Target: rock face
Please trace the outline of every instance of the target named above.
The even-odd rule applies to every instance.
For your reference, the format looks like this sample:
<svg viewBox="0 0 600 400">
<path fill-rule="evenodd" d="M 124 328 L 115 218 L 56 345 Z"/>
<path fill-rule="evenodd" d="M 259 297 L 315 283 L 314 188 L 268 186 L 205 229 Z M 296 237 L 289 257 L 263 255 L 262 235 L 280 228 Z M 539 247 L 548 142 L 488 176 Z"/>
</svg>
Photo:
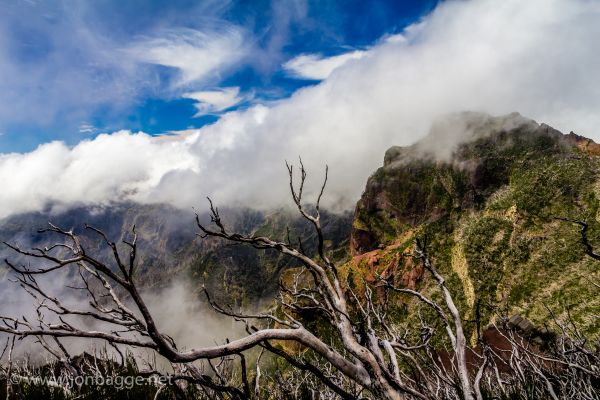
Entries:
<svg viewBox="0 0 600 400">
<path fill-rule="evenodd" d="M 462 113 L 448 117 L 435 123 L 429 135 L 421 141 L 410 147 L 392 147 L 385 154 L 383 167 L 377 170 L 369 180 L 364 193 L 356 208 L 352 241 L 352 250 L 356 254 L 371 250 L 395 236 L 400 226 L 414 226 L 435 221 L 454 211 L 477 209 L 498 189 L 509 184 L 512 170 L 530 158 L 551 156 L 570 153 L 569 140 L 558 131 L 544 124 L 540 125 L 517 114 L 496 118 L 480 113 Z"/>
<path fill-rule="evenodd" d="M 565 135 L 544 124 L 540 124 L 516 114 L 497 117 L 476 113 L 460 113 L 436 122 L 427 137 L 410 147 L 393 147 L 386 152 L 383 165 L 370 178 L 355 211 L 351 240 L 354 268 L 386 276 L 398 283 L 428 290 L 429 282 L 418 266 L 410 265 L 400 253 L 410 248 L 415 238 L 426 239 L 431 256 L 444 274 L 466 312 L 465 318 L 471 318 L 477 305 L 488 322 L 499 307 L 505 307 L 512 314 L 520 314 L 537 324 L 549 316 L 544 305 L 552 305 L 559 314 L 568 308 L 591 331 L 600 331 L 600 322 L 585 318 L 598 312 L 600 302 L 587 278 L 598 280 L 599 264 L 584 254 L 579 228 L 558 218 L 586 221 L 590 225 L 589 238 L 600 250 L 600 226 L 598 222 L 600 187 L 600 146 L 589 139 L 573 134 Z"/>
</svg>

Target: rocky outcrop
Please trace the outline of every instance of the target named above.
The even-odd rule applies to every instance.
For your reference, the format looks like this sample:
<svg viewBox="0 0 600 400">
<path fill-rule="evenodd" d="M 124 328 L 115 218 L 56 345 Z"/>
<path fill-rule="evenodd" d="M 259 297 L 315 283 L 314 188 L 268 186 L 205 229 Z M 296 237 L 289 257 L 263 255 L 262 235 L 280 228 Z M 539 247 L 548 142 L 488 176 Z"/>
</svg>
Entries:
<svg viewBox="0 0 600 400">
<path fill-rule="evenodd" d="M 540 124 L 516 114 L 499 117 L 476 113 L 460 113 L 437 122 L 427 137 L 410 147 L 393 147 L 385 154 L 384 165 L 371 176 L 355 210 L 351 240 L 354 273 L 367 270 L 390 271 L 390 278 L 396 285 L 414 287 L 427 291 L 435 289 L 420 270 L 399 256 L 416 237 L 426 240 L 429 253 L 455 293 L 467 319 L 473 318 L 477 304 L 486 304 L 481 309 L 484 324 L 490 322 L 499 306 L 538 325 L 550 316 L 546 304 L 562 304 L 568 299 L 572 313 L 579 315 L 589 331 L 600 331 L 600 323 L 583 317 L 598 312 L 600 301 L 588 279 L 592 275 L 597 281 L 598 263 L 586 256 L 578 227 L 557 218 L 566 218 L 586 221 L 589 225 L 590 240 L 600 248 L 600 225 L 597 217 L 600 213 L 600 146 L 589 139 L 574 134 L 564 135 L 546 124 Z M 554 312 L 565 313 L 565 307 Z"/>
<path fill-rule="evenodd" d="M 515 113 L 507 116 L 497 117 L 476 113 L 459 113 L 436 122 L 428 136 L 410 147 L 392 147 L 385 154 L 384 165 L 373 174 L 368 181 L 364 192 L 356 207 L 351 243 L 353 253 L 358 254 L 375 249 L 393 238 L 396 232 L 401 232 L 408 226 L 415 226 L 437 220 L 454 211 L 463 211 L 480 208 L 495 191 L 508 184 L 513 169 L 529 158 L 570 153 L 574 136 L 564 137 L 560 132 L 544 124 L 540 125 Z M 599 145 L 586 143 L 589 149 Z"/>
</svg>

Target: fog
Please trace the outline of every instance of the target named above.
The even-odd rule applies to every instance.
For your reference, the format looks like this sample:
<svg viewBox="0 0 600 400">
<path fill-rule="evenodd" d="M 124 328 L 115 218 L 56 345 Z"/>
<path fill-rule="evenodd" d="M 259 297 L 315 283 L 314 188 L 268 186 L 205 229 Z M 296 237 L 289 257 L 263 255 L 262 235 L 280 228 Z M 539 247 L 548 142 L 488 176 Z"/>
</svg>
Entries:
<svg viewBox="0 0 600 400">
<path fill-rule="evenodd" d="M 224 343 L 226 339 L 233 340 L 244 335 L 243 325 L 217 313 L 198 297 L 197 291 L 180 281 L 175 281 L 160 290 L 144 289 L 142 295 L 160 331 L 172 337 L 180 350 L 211 346 L 217 343 Z M 0 276 L 0 300 L 3 315 L 15 318 L 24 318 L 35 326 L 37 320 L 36 301 L 15 283 L 9 281 L 10 275 Z M 81 281 L 77 282 L 60 271 L 38 279 L 40 287 L 51 296 L 57 297 L 68 308 L 79 310 L 92 311 L 88 303 L 89 299 L 80 292 L 66 287 L 75 284 L 81 287 Z M 16 342 L 13 354 L 15 359 L 28 359 L 35 364 L 53 361 L 54 357 L 37 343 L 38 338 L 26 338 Z M 117 353 L 102 340 L 79 338 L 62 338 L 61 341 L 72 356 L 86 352 L 93 354 L 105 350 L 118 359 Z M 118 326 L 89 318 L 74 316 L 63 317 L 67 321 L 82 330 L 110 332 Z M 131 351 L 140 359 L 147 359 L 151 352 L 147 349 L 122 346 L 122 352 Z M 46 324 L 60 323 L 56 315 L 45 309 L 41 309 Z M 0 333 L 0 346 L 4 347 L 7 335 Z M 137 309 L 125 297 L 121 298 L 137 314 Z M 56 345 L 48 339 L 50 346 L 56 350 Z"/>
</svg>

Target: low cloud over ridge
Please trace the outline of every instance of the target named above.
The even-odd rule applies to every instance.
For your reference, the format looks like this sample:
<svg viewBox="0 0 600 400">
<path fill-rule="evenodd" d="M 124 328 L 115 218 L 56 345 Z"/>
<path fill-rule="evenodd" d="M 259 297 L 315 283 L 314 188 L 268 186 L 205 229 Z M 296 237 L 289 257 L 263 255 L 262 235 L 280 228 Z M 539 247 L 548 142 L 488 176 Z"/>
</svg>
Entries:
<svg viewBox="0 0 600 400">
<path fill-rule="evenodd" d="M 313 189 L 317 189 L 324 163 L 330 164 L 330 185 L 326 196 L 329 206 L 349 207 L 356 201 L 369 174 L 381 164 L 384 152 L 389 146 L 410 144 L 423 135 L 437 116 L 455 111 L 472 110 L 503 114 L 515 111 L 564 131 L 572 130 L 595 139 L 600 138 L 600 93 L 596 84 L 600 78 L 600 24 L 600 3 L 581 0 L 532 0 L 482 1 L 450 1 L 443 3 L 420 23 L 408 27 L 399 39 L 384 41 L 367 50 L 362 57 L 340 66 L 318 85 L 300 90 L 288 99 L 269 105 L 256 105 L 246 110 L 227 113 L 216 123 L 171 140 L 162 140 L 140 133 L 120 132 L 85 141 L 71 148 L 57 142 L 43 145 L 31 153 L 0 155 L 0 177 L 5 184 L 0 196 L 0 218 L 14 213 L 42 209 L 49 204 L 65 207 L 75 204 L 109 204 L 114 201 L 167 202 L 181 207 L 202 206 L 204 196 L 211 195 L 218 204 L 264 207 L 278 206 L 288 201 L 284 158 L 294 162 L 300 154 L 310 170 Z"/>
</svg>

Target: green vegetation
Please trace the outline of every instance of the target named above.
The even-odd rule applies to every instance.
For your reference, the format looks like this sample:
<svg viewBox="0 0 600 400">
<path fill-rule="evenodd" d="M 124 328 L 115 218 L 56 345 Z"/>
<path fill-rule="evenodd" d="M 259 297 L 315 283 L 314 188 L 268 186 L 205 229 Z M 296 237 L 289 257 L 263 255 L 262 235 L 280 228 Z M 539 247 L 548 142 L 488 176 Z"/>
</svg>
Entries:
<svg viewBox="0 0 600 400">
<path fill-rule="evenodd" d="M 497 119 L 491 118 L 488 123 L 474 129 L 473 139 L 458 146 L 450 159 L 438 160 L 419 144 L 406 149 L 392 148 L 386 155 L 386 163 L 370 179 L 364 194 L 357 207 L 354 224 L 354 251 L 359 253 L 384 248 L 410 231 L 427 242 L 430 254 L 464 309 L 465 319 L 472 319 L 477 303 L 484 323 L 493 322 L 493 316 L 501 311 L 509 314 L 520 313 L 536 324 L 544 325 L 551 316 L 547 305 L 553 305 L 552 313 L 563 319 L 568 311 L 589 333 L 599 331 L 599 323 L 588 316 L 600 309 L 600 301 L 590 280 L 599 280 L 599 263 L 585 256 L 579 226 L 558 218 L 585 221 L 589 226 L 588 237 L 600 250 L 600 224 L 598 220 L 600 185 L 600 157 L 580 149 L 577 142 L 544 125 L 525 123 L 506 130 Z M 426 279 L 418 283 L 425 291 L 435 296 L 436 289 Z M 402 283 L 402 277 L 412 265 L 399 268 L 395 283 Z"/>
</svg>

